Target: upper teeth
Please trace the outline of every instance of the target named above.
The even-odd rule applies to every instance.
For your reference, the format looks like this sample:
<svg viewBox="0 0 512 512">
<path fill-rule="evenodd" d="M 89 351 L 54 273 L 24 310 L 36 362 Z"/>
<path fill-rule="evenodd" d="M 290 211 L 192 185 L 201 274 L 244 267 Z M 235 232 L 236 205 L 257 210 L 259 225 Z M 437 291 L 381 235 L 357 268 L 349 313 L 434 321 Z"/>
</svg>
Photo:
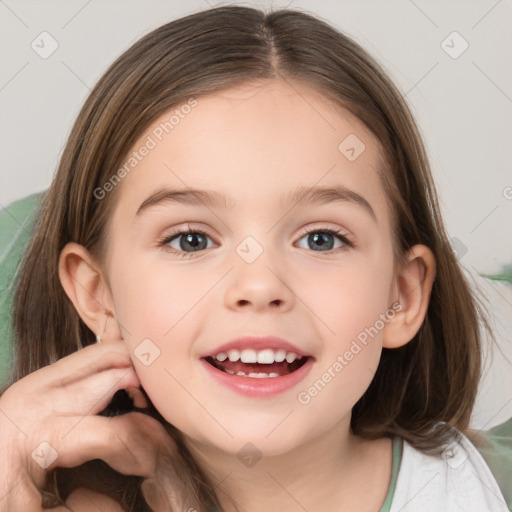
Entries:
<svg viewBox="0 0 512 512">
<path fill-rule="evenodd" d="M 236 349 L 233 349 L 226 352 L 220 352 L 215 356 L 217 360 L 221 362 L 228 359 L 232 362 L 235 362 L 239 360 L 244 363 L 250 363 L 271 364 L 275 362 L 281 362 L 285 360 L 289 363 L 291 363 L 297 359 L 301 360 L 302 356 L 292 352 L 288 352 L 282 349 L 277 350 L 267 349 L 257 351 L 253 349 L 245 349 L 240 351 Z"/>
</svg>

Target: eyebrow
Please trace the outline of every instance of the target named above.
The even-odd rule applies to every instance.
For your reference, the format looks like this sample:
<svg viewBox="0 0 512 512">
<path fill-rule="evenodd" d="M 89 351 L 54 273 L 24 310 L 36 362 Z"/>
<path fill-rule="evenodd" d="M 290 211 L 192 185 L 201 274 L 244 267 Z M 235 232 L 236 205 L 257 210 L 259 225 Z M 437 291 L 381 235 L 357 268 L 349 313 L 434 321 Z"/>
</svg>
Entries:
<svg viewBox="0 0 512 512">
<path fill-rule="evenodd" d="M 368 213 L 375 223 L 378 223 L 376 215 L 369 202 L 361 195 L 343 186 L 325 187 L 308 187 L 300 186 L 290 192 L 281 203 L 281 207 L 291 209 L 295 206 L 309 204 L 350 203 L 356 205 Z M 160 188 L 151 193 L 141 204 L 136 213 L 135 218 L 151 207 L 164 203 L 176 203 L 190 205 L 213 207 L 234 208 L 237 203 L 232 198 L 218 191 L 189 188 L 185 189 L 176 189 Z"/>
</svg>

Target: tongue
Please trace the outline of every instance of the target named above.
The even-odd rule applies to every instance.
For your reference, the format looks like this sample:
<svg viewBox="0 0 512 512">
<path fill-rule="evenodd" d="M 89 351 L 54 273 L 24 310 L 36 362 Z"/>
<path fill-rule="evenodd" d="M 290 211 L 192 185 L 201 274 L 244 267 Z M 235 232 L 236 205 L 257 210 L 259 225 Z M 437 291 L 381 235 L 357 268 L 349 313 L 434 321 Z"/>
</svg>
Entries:
<svg viewBox="0 0 512 512">
<path fill-rule="evenodd" d="M 275 362 L 271 364 L 249 363 L 244 363 L 239 360 L 235 362 L 232 362 L 227 359 L 221 363 L 216 361 L 217 365 L 225 370 L 233 371 L 235 375 L 240 371 L 246 374 L 255 373 L 276 373 L 279 375 L 285 375 L 290 373 L 290 364 L 285 361 L 281 362 Z"/>
</svg>

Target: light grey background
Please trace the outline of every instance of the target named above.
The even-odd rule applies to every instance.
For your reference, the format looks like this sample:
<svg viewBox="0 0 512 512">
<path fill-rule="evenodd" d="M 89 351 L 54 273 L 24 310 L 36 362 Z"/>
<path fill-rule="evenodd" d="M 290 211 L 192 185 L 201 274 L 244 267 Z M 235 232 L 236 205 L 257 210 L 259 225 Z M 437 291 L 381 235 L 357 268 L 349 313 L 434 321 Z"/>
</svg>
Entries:
<svg viewBox="0 0 512 512">
<path fill-rule="evenodd" d="M 489 298 L 501 350 L 494 350 L 492 362 L 489 358 L 471 425 L 477 428 L 488 428 L 512 416 L 512 286 L 483 279 L 477 273 L 495 273 L 506 263 L 512 263 L 512 176 L 511 169 L 512 115 L 512 4 L 510 0 L 446 1 L 407 0 L 311 1 L 280 1 L 223 2 L 267 8 L 289 7 L 303 9 L 318 15 L 344 31 L 372 53 L 397 83 L 411 106 L 424 135 L 450 236 L 457 239 L 462 264 L 484 289 Z M 138 38 L 167 21 L 220 4 L 213 1 L 56 0 L 50 1 L 0 0 L 0 42 L 1 46 L 0 107 L 2 118 L 0 135 L 2 160 L 0 206 L 4 208 L 15 200 L 48 187 L 75 117 L 91 88 L 111 63 Z M 30 46 L 39 44 L 44 31 L 57 41 L 58 49 L 45 60 Z M 457 56 L 467 43 L 468 49 Z"/>
</svg>

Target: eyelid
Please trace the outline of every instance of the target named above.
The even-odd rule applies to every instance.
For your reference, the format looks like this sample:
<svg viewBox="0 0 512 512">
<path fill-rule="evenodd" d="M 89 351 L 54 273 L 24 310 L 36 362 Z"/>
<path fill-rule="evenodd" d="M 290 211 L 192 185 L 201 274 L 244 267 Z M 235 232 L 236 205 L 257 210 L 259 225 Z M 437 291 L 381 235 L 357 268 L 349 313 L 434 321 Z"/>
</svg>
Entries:
<svg viewBox="0 0 512 512">
<path fill-rule="evenodd" d="M 319 222 L 319 223 L 305 227 L 300 229 L 300 237 L 311 232 L 322 231 L 333 231 L 341 235 L 342 235 L 348 239 L 352 238 L 350 234 L 347 230 L 336 225 L 331 225 L 326 222 L 323 223 Z"/>
<path fill-rule="evenodd" d="M 158 242 L 162 244 L 165 240 L 169 241 L 179 235 L 181 236 L 188 233 L 198 233 L 207 236 L 212 239 L 216 243 L 215 237 L 214 237 L 205 229 L 193 226 L 193 223 L 186 223 L 187 227 L 179 227 L 172 228 L 170 232 L 166 233 L 159 238 Z"/>
<path fill-rule="evenodd" d="M 208 237 L 214 241 L 214 243 L 218 245 L 218 243 L 212 235 L 205 229 L 193 226 L 193 223 L 187 223 L 187 227 L 176 227 L 172 229 L 170 233 L 166 233 L 159 238 L 158 243 L 159 247 L 172 253 L 180 255 L 194 255 L 195 252 L 185 253 L 187 252 L 177 251 L 166 245 L 179 236 L 182 236 L 188 233 L 198 233 Z M 340 239 L 343 243 L 345 247 L 351 248 L 355 248 L 356 246 L 351 235 L 346 232 L 343 228 L 337 227 L 332 227 L 325 223 L 324 224 L 309 226 L 301 229 L 297 240 L 299 240 L 305 236 L 313 232 L 326 232 Z M 325 251 L 330 254 L 337 252 L 337 250 Z M 197 252 L 203 252 L 207 249 Z"/>
</svg>

